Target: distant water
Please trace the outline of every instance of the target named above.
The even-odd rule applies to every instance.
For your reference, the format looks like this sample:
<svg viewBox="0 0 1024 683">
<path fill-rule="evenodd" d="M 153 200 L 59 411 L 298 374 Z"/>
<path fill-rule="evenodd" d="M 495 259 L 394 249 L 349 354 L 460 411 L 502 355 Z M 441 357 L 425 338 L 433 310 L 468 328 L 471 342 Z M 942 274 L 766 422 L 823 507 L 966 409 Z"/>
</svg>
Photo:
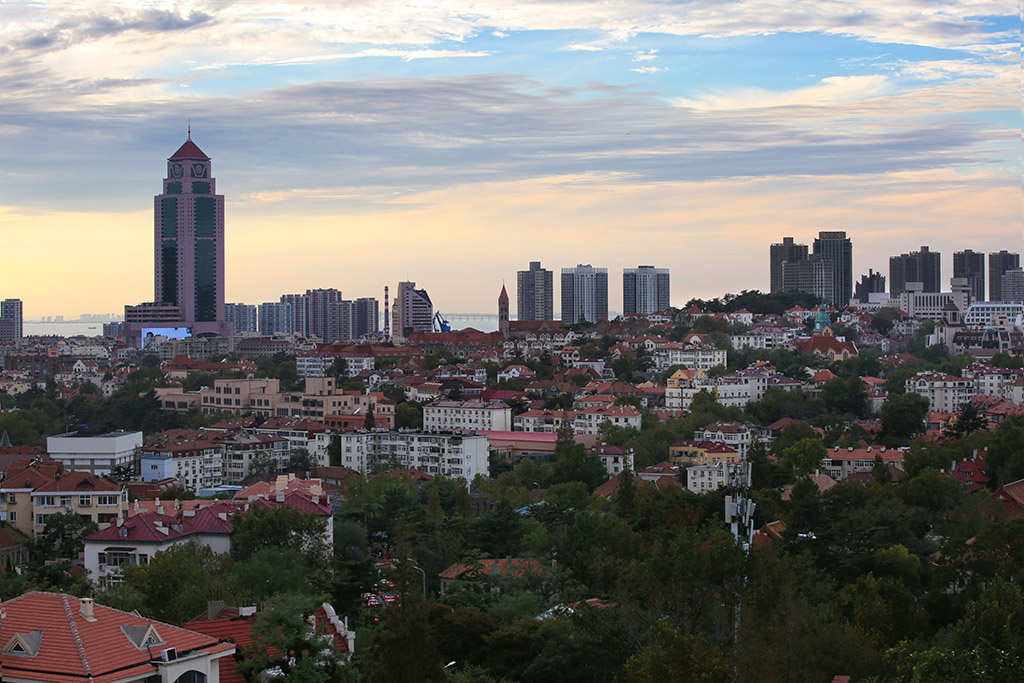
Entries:
<svg viewBox="0 0 1024 683">
<path fill-rule="evenodd" d="M 23 330 L 25 336 L 61 336 L 65 337 L 84 336 L 102 336 L 103 322 L 64 322 L 60 323 L 52 322 L 40 322 L 24 321 Z"/>
</svg>

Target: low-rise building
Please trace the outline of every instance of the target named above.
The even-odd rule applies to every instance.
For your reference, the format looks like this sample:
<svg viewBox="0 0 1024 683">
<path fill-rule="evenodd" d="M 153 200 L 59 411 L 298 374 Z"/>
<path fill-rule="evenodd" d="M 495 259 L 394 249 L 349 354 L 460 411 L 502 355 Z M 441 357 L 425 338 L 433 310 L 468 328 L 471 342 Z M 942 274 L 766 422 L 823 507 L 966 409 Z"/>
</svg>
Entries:
<svg viewBox="0 0 1024 683">
<path fill-rule="evenodd" d="M 220 681 L 220 660 L 235 653 L 235 645 L 228 641 L 141 617 L 136 614 L 95 604 L 92 598 L 80 598 L 60 593 L 28 592 L 0 604 L 4 615 L 3 680 L 9 683 L 63 683 L 73 681 L 91 681 L 107 683 L 178 683 L 206 681 L 213 683 Z"/>
<path fill-rule="evenodd" d="M 467 401 L 437 400 L 423 407 L 423 430 L 434 432 L 483 430 L 508 431 L 512 430 L 512 421 L 511 408 L 503 401 Z"/>
<path fill-rule="evenodd" d="M 88 472 L 98 475 L 110 475 L 115 467 L 130 467 L 134 469 L 139 450 L 143 442 L 142 432 L 134 432 L 114 432 L 95 434 L 72 432 L 47 438 L 47 450 L 52 460 L 64 464 L 68 469 Z"/>
<path fill-rule="evenodd" d="M 902 471 L 905 449 L 888 449 L 884 447 L 869 447 L 862 448 L 844 448 L 836 447 L 829 449 L 822 463 L 822 471 L 836 481 L 841 481 L 854 473 L 869 470 L 874 466 L 876 458 L 880 457 L 883 463 L 890 465 Z"/>
<path fill-rule="evenodd" d="M 600 406 L 581 409 L 576 411 L 573 420 L 573 429 L 575 434 L 584 435 L 595 435 L 599 433 L 599 428 L 607 422 L 619 427 L 628 428 L 639 430 L 641 426 L 641 412 L 633 406 L 614 406 Z"/>
<path fill-rule="evenodd" d="M 463 478 L 470 482 L 477 474 L 489 476 L 488 450 L 488 436 L 475 435 L 438 434 L 423 432 L 402 432 L 377 430 L 344 433 L 340 435 L 341 455 L 341 465 L 358 471 L 364 474 L 383 469 L 412 468 L 433 476 L 444 476 L 450 478 Z"/>
<path fill-rule="evenodd" d="M 934 411 L 957 412 L 966 404 L 970 403 L 974 395 L 974 382 L 970 379 L 942 373 L 921 372 L 905 380 L 905 388 L 907 393 L 915 393 L 928 399 L 930 410 Z"/>
</svg>

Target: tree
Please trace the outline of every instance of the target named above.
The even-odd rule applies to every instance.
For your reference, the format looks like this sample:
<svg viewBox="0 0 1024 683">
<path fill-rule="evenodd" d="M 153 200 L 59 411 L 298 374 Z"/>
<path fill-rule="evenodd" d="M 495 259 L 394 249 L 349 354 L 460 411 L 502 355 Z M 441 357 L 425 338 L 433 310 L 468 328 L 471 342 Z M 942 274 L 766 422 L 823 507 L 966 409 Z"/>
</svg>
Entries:
<svg viewBox="0 0 1024 683">
<path fill-rule="evenodd" d="M 99 530 L 97 524 L 90 519 L 73 513 L 60 513 L 49 515 L 38 542 L 38 547 L 46 559 L 77 559 L 79 554 L 84 548 L 84 537 Z"/>
<path fill-rule="evenodd" d="M 133 594 L 138 603 L 134 606 L 146 617 L 174 624 L 182 623 L 193 618 L 205 610 L 210 599 L 227 595 L 233 590 L 232 564 L 229 556 L 215 554 L 209 547 L 190 541 L 155 553 L 145 566 L 122 566 L 123 583 L 121 587 L 113 591 L 115 595 Z"/>
<path fill-rule="evenodd" d="M 960 414 L 956 421 L 945 429 L 944 434 L 947 438 L 956 439 L 962 438 L 968 436 L 974 432 L 987 429 L 988 425 L 988 418 L 979 412 L 978 406 L 972 402 L 963 404 Z"/>
<path fill-rule="evenodd" d="M 299 683 L 330 683 L 358 680 L 358 672 L 346 665 L 346 656 L 336 649 L 333 636 L 311 618 L 320 606 L 321 598 L 295 593 L 283 593 L 271 600 L 262 614 L 257 618 L 252 631 L 252 642 L 245 650 L 246 657 L 236 668 L 249 682 L 260 681 L 262 672 L 274 668 L 283 674 L 274 680 Z"/>
<path fill-rule="evenodd" d="M 652 628 L 653 642 L 647 650 L 629 658 L 626 664 L 626 672 L 630 683 L 660 683 L 664 681 L 678 681 L 682 683 L 727 683 L 731 678 L 731 673 L 720 648 L 699 635 L 684 634 L 662 621 L 657 621 Z"/>
<path fill-rule="evenodd" d="M 1024 477 L 1024 417 L 1014 416 L 1004 420 L 995 431 L 991 440 L 986 458 L 987 463 L 994 469 L 1001 484 L 1009 483 Z"/>
<path fill-rule="evenodd" d="M 599 457 L 595 454 L 588 453 L 582 444 L 574 444 L 567 454 L 558 455 L 554 463 L 554 483 L 563 483 L 573 481 L 582 482 L 587 488 L 591 492 L 609 477 Z"/>
<path fill-rule="evenodd" d="M 810 474 L 819 469 L 822 461 L 828 454 L 820 438 L 808 438 L 800 441 L 784 450 L 782 454 L 782 464 L 790 467 L 798 474 Z"/>
<path fill-rule="evenodd" d="M 929 407 L 929 399 L 914 393 L 905 393 L 889 397 L 883 405 L 881 410 L 882 438 L 895 445 L 906 442 L 915 434 L 921 431 L 923 427 L 923 422 Z"/>
<path fill-rule="evenodd" d="M 313 592 L 310 580 L 310 569 L 304 556 L 300 551 L 290 548 L 265 547 L 257 550 L 246 561 L 235 564 L 235 572 L 239 593 L 256 602 L 261 602 L 279 593 L 294 593 L 309 594 Z"/>
<path fill-rule="evenodd" d="M 245 514 L 233 516 L 232 555 L 239 561 L 244 561 L 261 548 L 272 547 L 299 550 L 309 559 L 311 567 L 321 566 L 327 552 L 325 537 L 326 519 L 284 504 L 271 507 L 253 506 Z"/>
<path fill-rule="evenodd" d="M 251 461 L 248 476 L 260 478 L 278 473 L 278 462 L 272 453 L 265 451 L 259 451 L 253 457 Z"/>
<path fill-rule="evenodd" d="M 851 414 L 861 418 L 867 413 L 868 401 L 867 393 L 863 382 L 859 376 L 851 375 L 846 380 L 838 377 L 827 381 L 822 387 L 822 397 L 828 410 L 835 414 Z"/>
<path fill-rule="evenodd" d="M 304 448 L 298 448 L 290 450 L 289 458 L 285 469 L 290 472 L 301 473 L 309 473 L 311 477 L 316 475 L 316 460 L 308 450 Z"/>
<path fill-rule="evenodd" d="M 376 428 L 376 424 L 374 412 L 372 407 L 368 406 L 368 407 L 363 427 L 368 430 L 372 430 Z"/>
</svg>

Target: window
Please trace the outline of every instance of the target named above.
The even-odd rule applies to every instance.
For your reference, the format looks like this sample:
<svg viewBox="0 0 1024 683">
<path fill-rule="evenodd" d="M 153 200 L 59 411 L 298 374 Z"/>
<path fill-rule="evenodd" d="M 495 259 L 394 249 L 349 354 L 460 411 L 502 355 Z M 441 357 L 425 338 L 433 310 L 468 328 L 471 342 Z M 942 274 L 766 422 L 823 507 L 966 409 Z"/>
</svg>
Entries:
<svg viewBox="0 0 1024 683">
<path fill-rule="evenodd" d="M 100 506 L 113 506 L 118 504 L 118 496 L 114 495 L 101 495 L 97 497 L 97 504 Z"/>
<path fill-rule="evenodd" d="M 56 505 L 56 498 L 53 496 L 39 496 L 39 505 L 45 507 L 52 507 Z"/>
<path fill-rule="evenodd" d="M 7 500 L 8 504 L 16 504 L 16 494 L 10 492 L 7 496 Z"/>
<path fill-rule="evenodd" d="M 60 505 L 64 507 L 72 507 L 72 496 L 60 496 Z"/>
<path fill-rule="evenodd" d="M 16 522 L 17 520 L 17 515 L 16 511 L 10 511 L 8 514 L 8 520 L 11 522 Z"/>
<path fill-rule="evenodd" d="M 42 514 L 37 514 L 36 517 L 36 525 L 41 526 L 45 526 L 47 520 L 50 515 Z"/>
</svg>

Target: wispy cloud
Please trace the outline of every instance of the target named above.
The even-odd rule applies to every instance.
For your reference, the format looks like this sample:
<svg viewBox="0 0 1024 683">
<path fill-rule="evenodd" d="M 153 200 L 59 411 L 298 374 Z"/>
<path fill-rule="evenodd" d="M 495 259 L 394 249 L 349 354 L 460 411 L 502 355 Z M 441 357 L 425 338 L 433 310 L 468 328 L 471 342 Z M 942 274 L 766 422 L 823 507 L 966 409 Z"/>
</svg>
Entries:
<svg viewBox="0 0 1024 683">
<path fill-rule="evenodd" d="M 876 97 L 891 91 L 889 80 L 881 75 L 863 76 L 836 76 L 824 78 L 817 85 L 784 91 L 771 91 L 760 88 L 742 88 L 720 93 L 710 93 L 691 98 L 679 98 L 673 101 L 678 106 L 704 111 L 715 110 L 732 110 L 773 107 L 810 106 L 827 106 L 832 104 Z"/>
</svg>

